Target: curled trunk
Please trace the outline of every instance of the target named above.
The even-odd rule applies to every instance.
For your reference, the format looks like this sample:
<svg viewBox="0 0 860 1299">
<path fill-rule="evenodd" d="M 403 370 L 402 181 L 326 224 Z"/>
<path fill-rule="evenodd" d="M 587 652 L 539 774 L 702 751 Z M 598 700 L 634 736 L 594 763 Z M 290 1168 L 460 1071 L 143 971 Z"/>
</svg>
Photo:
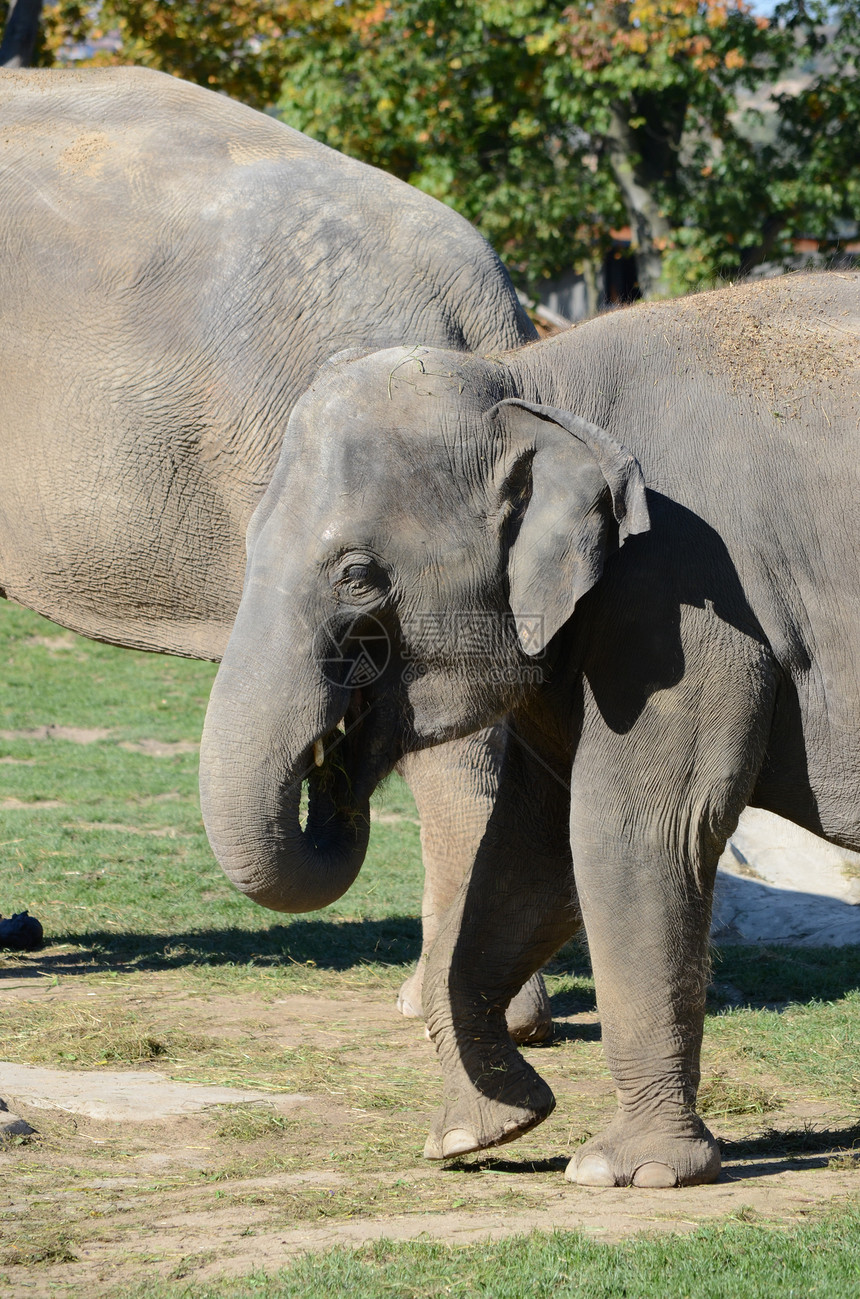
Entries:
<svg viewBox="0 0 860 1299">
<path fill-rule="evenodd" d="M 368 799 L 355 796 L 350 774 L 353 737 L 334 729 L 346 710 L 342 690 L 315 682 L 312 707 L 282 707 L 258 666 L 234 667 L 229 646 L 210 699 L 201 749 L 201 805 L 206 830 L 216 858 L 237 888 L 260 904 L 277 911 L 300 912 L 321 908 L 340 897 L 352 884 L 363 862 L 369 834 Z M 300 814 L 304 782 L 308 790 L 306 819 Z M 317 765 L 321 744 L 325 754 L 321 765 Z"/>
</svg>

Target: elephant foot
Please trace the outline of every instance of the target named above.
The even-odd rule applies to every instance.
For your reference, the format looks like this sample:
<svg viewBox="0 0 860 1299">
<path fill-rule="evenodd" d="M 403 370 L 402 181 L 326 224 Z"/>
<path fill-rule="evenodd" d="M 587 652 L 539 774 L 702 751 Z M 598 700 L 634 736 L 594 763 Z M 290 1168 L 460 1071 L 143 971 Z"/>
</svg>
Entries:
<svg viewBox="0 0 860 1299">
<path fill-rule="evenodd" d="M 506 1020 L 509 1034 L 514 1042 L 519 1045 L 535 1045 L 551 1041 L 553 1034 L 553 1023 L 549 997 L 542 976 L 536 972 L 524 985 L 510 1003 L 506 1012 Z"/>
<path fill-rule="evenodd" d="M 511 1001 L 506 1012 L 507 1029 L 512 1039 L 517 1045 L 535 1045 L 551 1041 L 553 1034 L 553 1022 L 548 994 L 541 974 L 534 974 Z M 423 963 L 417 967 L 401 986 L 397 998 L 397 1010 L 406 1018 L 423 1018 L 422 1001 Z"/>
<path fill-rule="evenodd" d="M 690 1186 L 715 1181 L 721 1172 L 721 1158 L 717 1142 L 698 1117 L 692 1114 L 687 1133 L 647 1126 L 642 1120 L 636 1121 L 627 1116 L 617 1115 L 605 1133 L 586 1142 L 569 1163 L 565 1175 L 568 1180 L 584 1186 L 634 1186 L 642 1188 L 668 1188 Z"/>
<path fill-rule="evenodd" d="M 520 1137 L 546 1119 L 555 1107 L 555 1098 L 547 1083 L 526 1063 L 516 1056 L 507 1069 L 501 1096 L 492 1099 L 476 1091 L 446 1101 L 434 1119 L 423 1152 L 425 1158 L 432 1160 L 446 1159 L 505 1144 Z"/>
<path fill-rule="evenodd" d="M 423 959 L 401 986 L 398 993 L 396 1005 L 400 1014 L 407 1018 L 424 1019 L 421 999 L 423 976 Z"/>
</svg>

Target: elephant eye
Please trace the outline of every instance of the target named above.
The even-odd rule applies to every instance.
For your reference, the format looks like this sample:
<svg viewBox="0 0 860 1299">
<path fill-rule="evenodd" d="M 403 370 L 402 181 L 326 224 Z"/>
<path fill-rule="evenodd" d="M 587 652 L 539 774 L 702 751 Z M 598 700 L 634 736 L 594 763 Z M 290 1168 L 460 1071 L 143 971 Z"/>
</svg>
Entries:
<svg viewBox="0 0 860 1299">
<path fill-rule="evenodd" d="M 349 556 L 340 565 L 334 581 L 335 590 L 339 598 L 351 603 L 362 603 L 382 596 L 389 586 L 387 575 L 381 566 L 370 557 L 360 556 Z"/>
</svg>

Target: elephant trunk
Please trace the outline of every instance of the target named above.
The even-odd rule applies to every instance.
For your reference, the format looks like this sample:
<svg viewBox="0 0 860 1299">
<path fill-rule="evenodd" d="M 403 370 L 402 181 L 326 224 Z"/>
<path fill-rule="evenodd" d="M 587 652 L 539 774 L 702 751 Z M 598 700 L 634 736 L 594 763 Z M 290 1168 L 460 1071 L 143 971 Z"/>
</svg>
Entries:
<svg viewBox="0 0 860 1299">
<path fill-rule="evenodd" d="M 201 746 L 200 775 L 202 815 L 211 846 L 222 868 L 238 889 L 263 906 L 283 912 L 302 912 L 324 907 L 342 895 L 354 881 L 364 860 L 369 834 L 369 802 L 355 795 L 349 769 L 360 724 L 351 729 L 348 717 L 345 736 L 335 728 L 346 712 L 350 693 L 315 678 L 309 690 L 297 691 L 297 678 L 305 673 L 279 675 L 281 680 L 293 680 L 291 698 L 285 707 L 271 706 L 278 693 L 271 686 L 271 674 L 234 651 L 232 640 L 212 691 Z M 302 791 L 305 780 L 308 787 L 306 817 L 302 817 Z M 296 705 L 295 699 L 311 699 L 310 706 Z"/>
</svg>

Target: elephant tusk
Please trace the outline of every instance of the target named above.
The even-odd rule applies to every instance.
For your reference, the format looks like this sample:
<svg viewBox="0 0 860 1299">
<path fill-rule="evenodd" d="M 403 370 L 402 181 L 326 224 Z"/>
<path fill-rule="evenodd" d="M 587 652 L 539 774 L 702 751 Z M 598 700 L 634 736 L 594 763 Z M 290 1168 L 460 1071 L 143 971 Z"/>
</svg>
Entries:
<svg viewBox="0 0 860 1299">
<path fill-rule="evenodd" d="M 324 760 L 324 745 L 322 739 L 318 739 L 314 742 L 313 749 L 313 754 L 316 767 L 322 767 Z"/>
</svg>

